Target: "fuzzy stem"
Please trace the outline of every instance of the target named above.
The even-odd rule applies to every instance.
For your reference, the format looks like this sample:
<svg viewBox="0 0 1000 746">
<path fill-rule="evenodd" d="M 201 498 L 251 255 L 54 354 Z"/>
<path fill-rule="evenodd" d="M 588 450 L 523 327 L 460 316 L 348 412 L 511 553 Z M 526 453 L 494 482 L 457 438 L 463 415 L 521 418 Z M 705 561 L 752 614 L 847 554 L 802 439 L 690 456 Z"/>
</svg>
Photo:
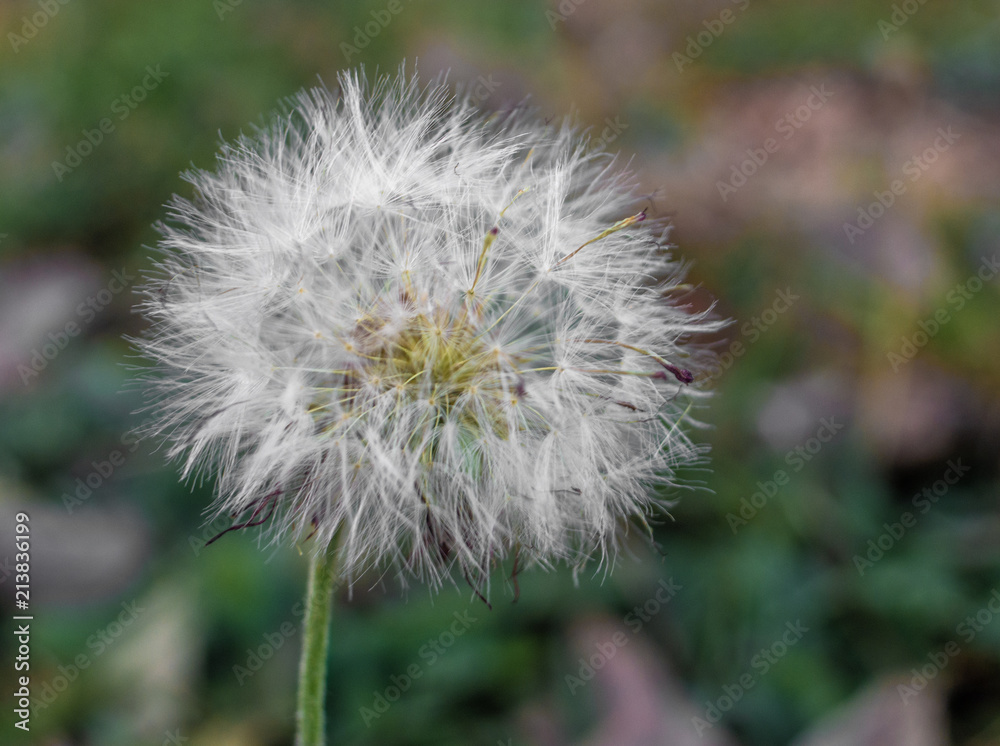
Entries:
<svg viewBox="0 0 1000 746">
<path fill-rule="evenodd" d="M 312 557 L 306 595 L 306 611 L 299 674 L 298 700 L 296 719 L 297 725 L 296 746 L 326 746 L 324 722 L 324 713 L 328 648 L 333 586 L 333 560 L 329 553 L 323 552 Z"/>
</svg>

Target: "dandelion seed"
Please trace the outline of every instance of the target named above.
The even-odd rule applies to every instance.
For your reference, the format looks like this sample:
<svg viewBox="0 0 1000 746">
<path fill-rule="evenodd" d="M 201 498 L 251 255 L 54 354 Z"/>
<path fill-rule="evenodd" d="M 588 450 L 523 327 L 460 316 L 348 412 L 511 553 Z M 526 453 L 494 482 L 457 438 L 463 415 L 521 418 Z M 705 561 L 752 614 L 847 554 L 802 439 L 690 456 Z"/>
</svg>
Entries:
<svg viewBox="0 0 1000 746">
<path fill-rule="evenodd" d="M 338 99 L 322 88 L 303 93 L 267 126 L 222 148 L 216 172 L 190 172 L 195 200 L 173 199 L 160 247 L 164 256 L 146 286 L 143 308 L 151 329 L 138 346 L 157 365 L 152 380 L 155 433 L 167 439 L 186 476 L 210 470 L 217 474 L 216 513 L 244 516 L 233 528 L 261 525 L 276 540 L 305 541 L 317 552 L 333 551 L 338 572 L 350 582 L 370 567 L 395 566 L 403 580 L 416 575 L 436 585 L 460 572 L 485 597 L 491 567 L 510 553 L 515 557 L 514 582 L 526 566 L 612 558 L 629 519 L 646 526 L 648 515 L 665 505 L 655 486 L 672 484 L 676 468 L 700 457 L 680 425 L 695 392 L 688 339 L 717 325 L 664 297 L 680 282 L 681 266 L 666 254 L 630 178 L 606 153 L 589 152 L 573 125 L 540 123 L 522 111 L 487 118 L 439 82 L 424 88 L 404 74 L 369 85 L 357 74 L 344 74 Z"/>
</svg>

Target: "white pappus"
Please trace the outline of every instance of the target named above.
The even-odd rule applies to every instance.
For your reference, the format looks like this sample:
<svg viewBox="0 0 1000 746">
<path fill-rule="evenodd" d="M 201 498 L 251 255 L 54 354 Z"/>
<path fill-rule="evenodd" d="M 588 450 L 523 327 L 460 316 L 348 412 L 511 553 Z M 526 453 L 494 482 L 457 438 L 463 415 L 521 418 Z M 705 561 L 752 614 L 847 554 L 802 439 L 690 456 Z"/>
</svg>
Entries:
<svg viewBox="0 0 1000 746">
<path fill-rule="evenodd" d="M 201 470 L 218 475 L 214 513 L 243 516 L 238 526 L 267 524 L 273 539 L 310 540 L 314 551 L 335 551 L 339 573 L 350 581 L 374 565 L 439 584 L 457 567 L 478 591 L 488 589 L 490 567 L 512 553 L 518 566 L 614 558 L 623 528 L 666 507 L 661 487 L 672 484 L 676 467 L 701 458 L 681 425 L 694 395 L 692 335 L 716 329 L 719 323 L 670 299 L 683 271 L 664 246 L 665 228 L 638 211 L 633 178 L 607 153 L 589 151 L 583 136 L 570 122 L 547 126 L 521 110 L 486 115 L 438 81 L 425 87 L 403 72 L 368 85 L 360 73 L 341 74 L 339 97 L 322 88 L 302 93 L 268 124 L 222 148 L 216 170 L 186 173 L 196 192 L 191 201 L 174 197 L 160 243 L 161 259 L 145 284 L 142 311 L 151 324 L 136 348 L 156 364 L 145 373 L 155 419 L 149 433 L 165 438 L 188 476 Z"/>
</svg>

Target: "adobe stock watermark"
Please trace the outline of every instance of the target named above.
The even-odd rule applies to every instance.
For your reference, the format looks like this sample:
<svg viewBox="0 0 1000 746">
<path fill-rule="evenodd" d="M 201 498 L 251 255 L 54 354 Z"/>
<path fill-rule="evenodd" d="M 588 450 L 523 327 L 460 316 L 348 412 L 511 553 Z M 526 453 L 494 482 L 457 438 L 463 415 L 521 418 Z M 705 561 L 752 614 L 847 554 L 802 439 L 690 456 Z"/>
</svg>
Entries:
<svg viewBox="0 0 1000 746">
<path fill-rule="evenodd" d="M 122 611 L 107 625 L 88 637 L 85 643 L 88 651 L 80 653 L 67 665 L 58 665 L 57 669 L 58 673 L 35 690 L 39 695 L 31 698 L 31 712 L 32 718 L 53 704 L 60 695 L 68 689 L 70 685 L 78 679 L 82 671 L 87 669 L 115 643 L 146 609 L 134 601 L 121 603 Z"/>
<path fill-rule="evenodd" d="M 31 350 L 27 365 L 20 363 L 17 369 L 23 385 L 27 386 L 33 379 L 38 377 L 47 367 L 69 344 L 71 339 L 80 335 L 83 330 L 96 319 L 98 314 L 112 302 L 113 298 L 126 289 L 135 279 L 135 275 L 129 273 L 126 267 L 112 272 L 112 277 L 105 287 L 76 306 L 75 310 L 76 320 L 68 321 L 62 329 L 47 334 L 47 340 L 39 347 Z"/>
<path fill-rule="evenodd" d="M 145 70 L 146 74 L 137 85 L 130 90 L 113 99 L 109 107 L 111 116 L 107 116 L 101 119 L 95 128 L 82 130 L 83 137 L 74 145 L 67 146 L 65 157 L 60 161 L 54 161 L 51 165 L 57 180 L 61 182 L 102 144 L 106 137 L 114 133 L 119 123 L 127 119 L 138 107 L 170 74 L 161 70 L 161 64 L 154 66 L 147 66 Z"/>
<path fill-rule="evenodd" d="M 246 654 L 243 665 L 234 664 L 232 670 L 237 682 L 241 687 L 258 672 L 262 669 L 265 663 L 273 657 L 284 645 L 303 626 L 301 621 L 307 614 L 308 609 L 306 601 L 297 601 L 291 609 L 291 617 L 294 621 L 286 620 L 280 624 L 275 631 L 267 633 L 261 635 L 262 642 L 254 647 L 245 649 Z M 333 585 L 332 592 L 336 592 L 344 583 L 338 579 Z M 315 599 L 316 603 L 322 605 L 322 601 Z"/>
<path fill-rule="evenodd" d="M 595 644 L 594 648 L 595 652 L 585 658 L 580 656 L 577 675 L 567 674 L 564 679 L 570 694 L 574 695 L 578 690 L 595 677 L 596 673 L 604 667 L 630 639 L 623 631 L 617 631 L 607 640 Z M 656 592 L 642 604 L 633 608 L 623 619 L 624 623 L 630 629 L 633 636 L 637 635 L 647 623 L 657 616 L 683 587 L 672 578 L 660 580 Z"/>
<path fill-rule="evenodd" d="M 760 512 L 779 491 L 790 482 L 790 474 L 798 473 L 830 442 L 843 430 L 844 424 L 836 421 L 835 417 L 820 419 L 820 424 L 814 435 L 786 453 L 784 460 L 791 472 L 782 469 L 776 470 L 770 479 L 755 483 L 758 489 L 749 496 L 741 499 L 738 514 L 731 512 L 726 515 L 727 521 L 734 535 Z"/>
<path fill-rule="evenodd" d="M 125 464 L 128 456 L 138 450 L 142 439 L 135 432 L 143 429 L 153 419 L 150 418 L 137 428 L 124 433 L 119 440 L 121 448 L 112 450 L 105 459 L 90 462 L 92 469 L 86 476 L 76 478 L 72 492 L 64 492 L 60 498 L 67 512 L 72 515 L 74 511 L 85 504 L 113 475 L 120 468 Z"/>
<path fill-rule="evenodd" d="M 284 621 L 275 632 L 264 633 L 260 638 L 264 641 L 254 648 L 248 648 L 244 665 L 233 665 L 233 672 L 237 682 L 241 686 L 245 685 L 246 681 L 262 669 L 265 663 L 273 657 L 277 651 L 283 647 L 286 641 L 295 635 L 299 627 L 289 621 Z"/>
<path fill-rule="evenodd" d="M 891 34 L 899 31 L 902 26 L 906 24 L 909 20 L 928 0 L 904 0 L 900 3 L 895 3 L 891 6 L 893 11 L 888 20 L 880 19 L 877 25 L 884 41 L 889 39 Z"/>
<path fill-rule="evenodd" d="M 564 22 L 581 6 L 588 0 L 561 0 L 555 10 L 549 9 L 546 10 L 545 16 L 550 26 L 550 29 L 554 31 L 560 23 Z"/>
<path fill-rule="evenodd" d="M 224 20 L 226 15 L 232 13 L 235 9 L 243 4 L 243 0 L 214 0 L 213 7 L 220 21 Z"/>
<path fill-rule="evenodd" d="M 224 514 L 216 516 L 208 523 L 201 527 L 201 533 L 198 535 L 192 534 L 188 536 L 188 544 L 195 557 L 198 557 L 208 544 L 214 538 L 224 531 L 231 528 L 234 524 L 234 517 Z"/>
<path fill-rule="evenodd" d="M 400 674 L 391 675 L 389 679 L 390 683 L 381 691 L 373 691 L 373 700 L 370 707 L 361 706 L 359 712 L 366 726 L 370 727 L 372 722 L 378 719 L 388 711 L 392 704 L 399 700 L 403 693 L 407 692 L 415 680 L 421 678 L 427 670 L 438 662 L 456 642 L 458 638 L 465 634 L 478 619 L 466 611 L 453 613 L 454 620 L 447 629 L 434 638 L 428 640 L 418 650 L 419 662 L 413 662 Z"/>
<path fill-rule="evenodd" d="M 780 151 L 783 144 L 792 138 L 812 117 L 815 112 L 820 110 L 834 94 L 824 83 L 817 86 L 811 86 L 809 95 L 802 104 L 787 113 L 775 123 L 774 130 L 781 138 L 767 137 L 759 147 L 746 149 L 747 158 L 731 166 L 731 174 L 727 181 L 717 180 L 716 185 L 723 202 L 745 185 L 770 160 L 771 156 Z"/>
<path fill-rule="evenodd" d="M 229 532 L 234 530 L 250 528 L 258 525 L 265 520 L 271 509 L 272 502 L 262 500 L 244 521 L 239 514 L 228 514 L 224 513 L 214 515 L 211 521 L 201 526 L 200 534 L 188 534 L 187 543 L 194 556 L 198 557 L 207 546 Z M 269 564 L 282 550 L 282 546 L 276 545 L 270 556 L 266 559 L 264 564 Z"/>
<path fill-rule="evenodd" d="M 929 170 L 942 154 L 949 150 L 962 136 L 949 127 L 937 129 L 937 136 L 925 150 L 907 160 L 902 167 L 902 174 L 908 180 L 894 179 L 885 190 L 876 190 L 873 194 L 875 201 L 857 208 L 858 217 L 852 222 L 844 222 L 843 227 L 846 236 L 852 245 L 862 236 L 907 192 L 909 184 L 915 183 Z"/>
<path fill-rule="evenodd" d="M 883 524 L 884 532 L 867 542 L 867 550 L 863 556 L 859 554 L 854 555 L 853 561 L 860 576 L 864 576 L 866 570 L 871 568 L 897 545 L 909 530 L 917 524 L 917 517 L 927 514 L 937 502 L 941 498 L 971 470 L 971 466 L 963 465 L 960 458 L 947 463 L 947 468 L 941 478 L 912 497 L 911 504 L 916 512 L 905 511 L 899 516 L 898 520 L 892 523 L 887 522 Z"/>
<path fill-rule="evenodd" d="M 306 601 L 299 601 L 291 608 L 291 616 L 294 621 L 287 620 L 281 623 L 275 631 L 267 633 L 261 635 L 262 642 L 252 648 L 247 648 L 243 665 L 233 664 L 232 671 L 239 686 L 244 686 L 246 682 L 262 669 L 265 663 L 272 658 L 301 627 L 301 620 L 305 617 L 307 610 Z M 334 591 L 339 587 L 341 583 L 335 583 Z"/>
<path fill-rule="evenodd" d="M 738 14 L 730 8 L 724 8 L 716 18 L 705 20 L 701 24 L 706 28 L 694 35 L 686 36 L 687 45 L 683 54 L 679 52 L 674 52 L 672 58 L 679 72 L 683 72 L 684 68 L 692 64 L 726 29 L 730 25 L 737 19 Z M 746 12 L 751 0 L 730 0 L 737 8 L 738 13 Z"/>
<path fill-rule="evenodd" d="M 912 676 L 906 684 L 899 684 L 896 688 L 904 706 L 909 706 L 910 700 L 916 697 L 947 668 L 951 660 L 961 654 L 962 648 L 956 640 L 950 640 L 938 650 L 927 653 L 928 663 L 922 665 L 919 669 L 915 667 L 910 670 Z M 993 588 L 989 599 L 984 606 L 958 624 L 953 632 L 968 646 L 1000 613 L 1000 590 Z"/>
<path fill-rule="evenodd" d="M 691 720 L 699 737 L 703 737 L 705 732 L 720 722 L 724 714 L 733 708 L 737 702 L 780 662 L 794 646 L 798 644 L 809 630 L 800 620 L 786 623 L 784 633 L 768 647 L 762 649 L 751 658 L 750 665 L 753 671 L 742 674 L 738 680 L 722 687 L 722 694 L 713 701 L 706 701 L 702 716 L 694 716 Z"/>
<path fill-rule="evenodd" d="M 486 76 L 482 75 L 477 76 L 474 87 L 469 90 L 469 100 L 471 105 L 475 106 L 479 106 L 485 103 L 501 85 L 500 81 L 494 80 L 492 73 Z"/>
<path fill-rule="evenodd" d="M 595 140 L 590 143 L 590 147 L 595 151 L 603 151 L 607 149 L 610 144 L 617 140 L 622 133 L 629 128 L 629 125 L 621 120 L 620 115 L 613 118 L 607 116 L 604 121 L 605 125 Z"/>
<path fill-rule="evenodd" d="M 983 259 L 978 270 L 964 282 L 958 284 L 947 293 L 945 300 L 948 307 L 953 307 L 950 312 L 947 307 L 938 308 L 933 315 L 918 322 L 919 330 L 910 335 L 901 337 L 901 344 L 898 351 L 887 352 L 887 358 L 893 372 L 897 372 L 904 365 L 910 361 L 955 317 L 952 315 L 962 310 L 969 301 L 1000 273 L 1000 259 L 995 251 L 992 256 Z"/>
<path fill-rule="evenodd" d="M 39 9 L 30 15 L 23 16 L 20 34 L 13 32 L 8 32 L 8 38 L 15 54 L 37 36 L 40 30 L 46 27 L 50 22 L 70 0 L 37 0 L 36 5 Z"/>
<path fill-rule="evenodd" d="M 371 19 L 361 25 L 354 27 L 352 40 L 354 45 L 344 42 L 340 43 L 340 48 L 345 57 L 346 62 L 350 63 L 354 56 L 360 54 L 362 50 L 368 47 L 372 40 L 378 36 L 405 8 L 403 0 L 389 0 L 383 9 L 370 11 Z M 412 0 L 405 0 L 408 5 Z"/>
<path fill-rule="evenodd" d="M 790 286 L 777 290 L 772 304 L 740 326 L 740 338 L 732 341 L 709 365 L 705 380 L 714 381 L 731 368 L 735 362 L 746 354 L 750 346 L 757 342 L 778 320 L 784 314 L 800 299 L 800 295 L 792 293 Z"/>
</svg>

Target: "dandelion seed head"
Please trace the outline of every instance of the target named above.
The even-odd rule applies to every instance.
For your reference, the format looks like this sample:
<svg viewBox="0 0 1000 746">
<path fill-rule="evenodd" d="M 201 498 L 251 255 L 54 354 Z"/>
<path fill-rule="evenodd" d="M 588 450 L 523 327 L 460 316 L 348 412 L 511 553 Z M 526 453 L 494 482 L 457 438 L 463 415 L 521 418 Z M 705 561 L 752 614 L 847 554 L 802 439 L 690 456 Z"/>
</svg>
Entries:
<svg viewBox="0 0 1000 746">
<path fill-rule="evenodd" d="M 368 84 L 360 74 L 341 75 L 339 97 L 321 88 L 301 94 L 268 124 L 222 148 L 216 170 L 189 172 L 196 196 L 172 201 L 160 244 L 162 258 L 147 282 L 142 309 L 151 326 L 137 347 L 156 364 L 148 378 L 156 418 L 150 432 L 164 438 L 187 475 L 215 473 L 218 494 L 209 512 L 268 518 L 262 528 L 275 540 L 309 541 L 314 551 L 335 551 L 340 572 L 350 581 L 372 567 L 395 567 L 403 580 L 416 575 L 437 586 L 457 569 L 486 589 L 491 566 L 516 551 L 520 567 L 613 558 L 628 520 L 645 521 L 667 505 L 663 491 L 675 482 L 676 469 L 701 458 L 681 423 L 697 390 L 690 337 L 717 327 L 708 317 L 663 298 L 681 279 L 681 265 L 662 250 L 654 221 L 639 210 L 631 176 L 609 154 L 588 150 L 585 138 L 571 123 L 544 125 L 525 112 L 486 115 L 438 81 L 425 87 L 403 73 Z"/>
</svg>

